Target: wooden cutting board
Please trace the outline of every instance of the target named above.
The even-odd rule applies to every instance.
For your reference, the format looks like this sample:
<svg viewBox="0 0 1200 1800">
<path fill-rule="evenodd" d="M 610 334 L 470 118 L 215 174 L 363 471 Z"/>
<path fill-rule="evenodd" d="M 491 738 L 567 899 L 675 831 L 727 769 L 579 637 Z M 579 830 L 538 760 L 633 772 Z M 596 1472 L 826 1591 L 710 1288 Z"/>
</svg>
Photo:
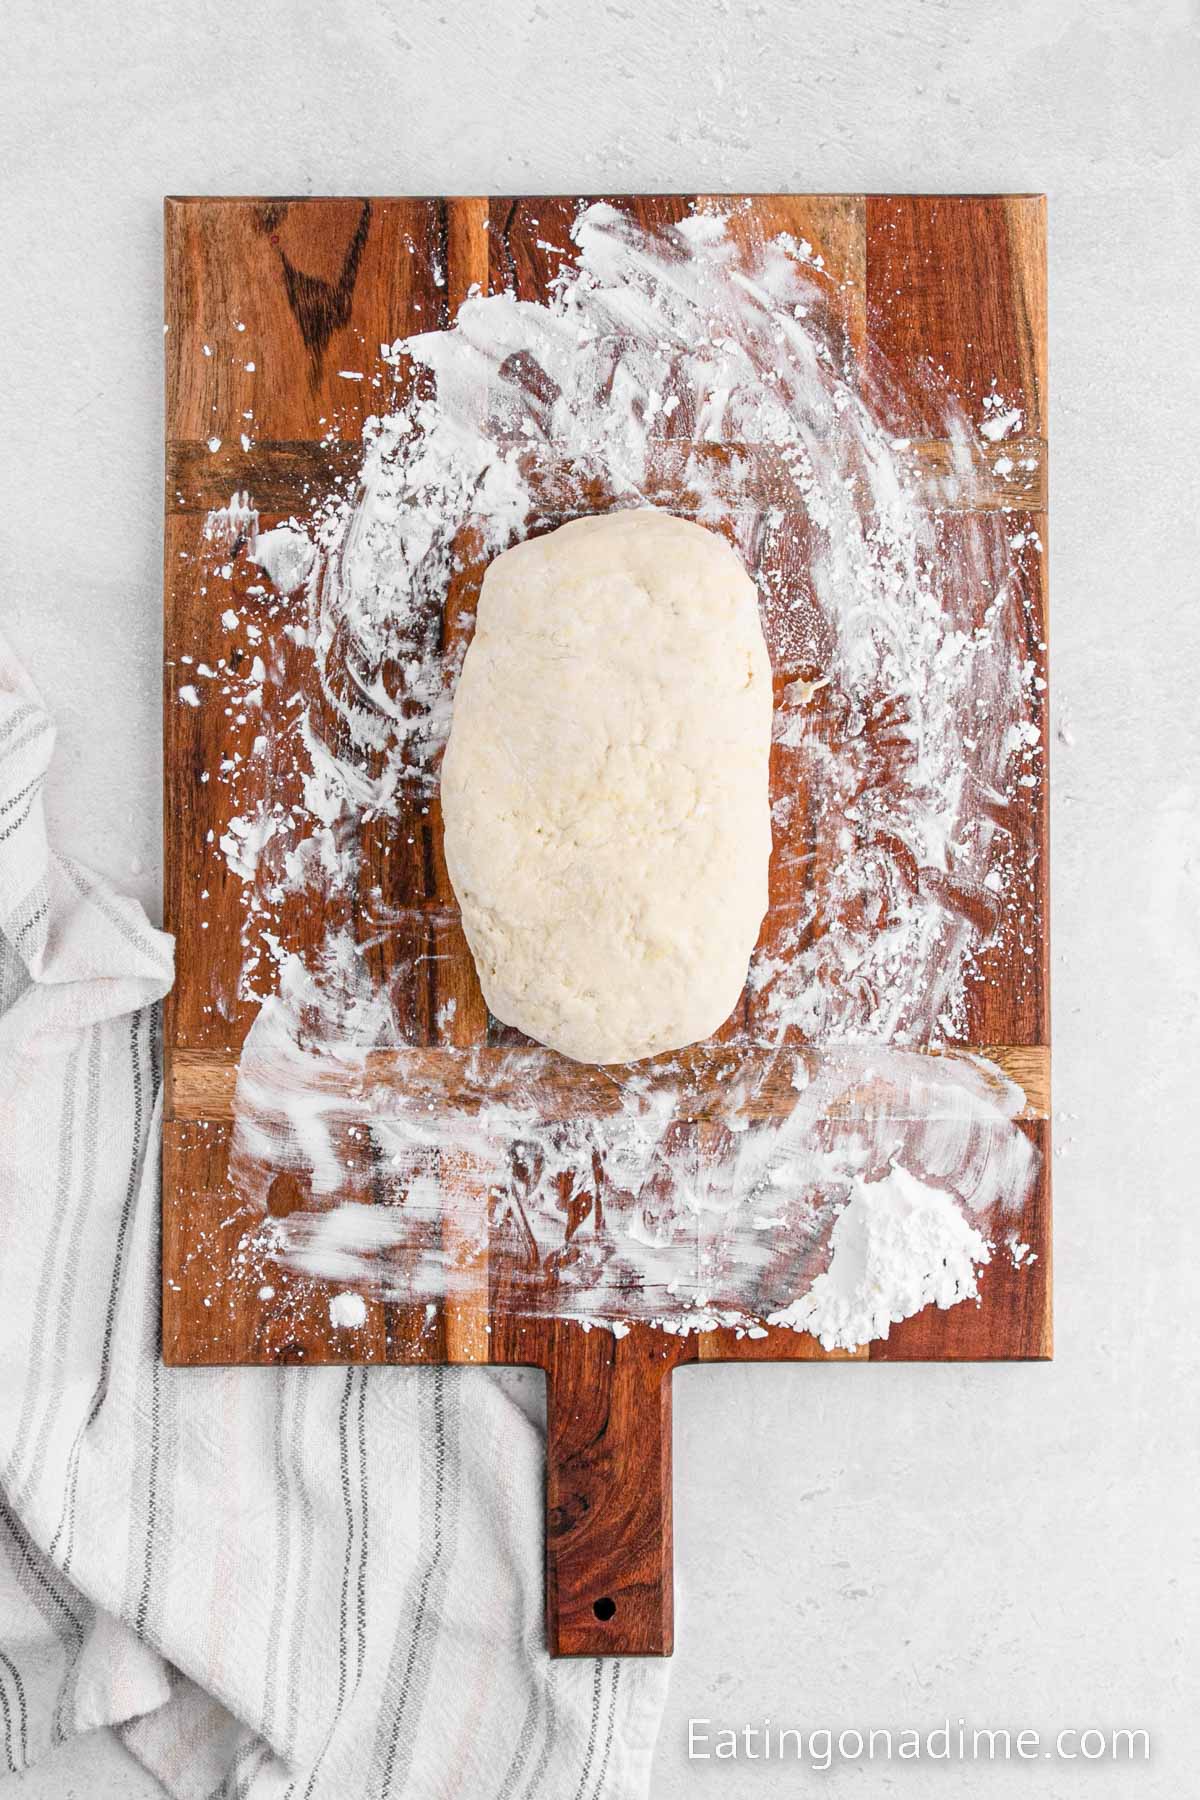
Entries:
<svg viewBox="0 0 1200 1800">
<path fill-rule="evenodd" d="M 490 199 L 173 199 L 166 201 L 165 782 L 166 926 L 178 939 L 178 979 L 165 1018 L 166 1098 L 163 1167 L 163 1354 L 171 1365 L 361 1362 L 537 1365 L 547 1373 L 547 1622 L 556 1654 L 671 1652 L 671 1373 L 684 1361 L 827 1359 L 814 1339 L 785 1329 L 752 1338 L 722 1329 L 680 1339 L 637 1325 L 624 1337 L 510 1310 L 503 1268 L 480 1267 L 476 1292 L 443 1305 L 431 1330 L 422 1309 L 371 1301 L 365 1326 L 351 1334 L 330 1322 L 331 1283 L 246 1265 L 237 1250 L 254 1206 L 231 1186 L 227 1166 L 238 1055 L 256 1008 L 237 998 L 242 922 L 237 882 L 212 847 L 227 825 L 228 796 L 205 774 L 245 743 L 246 724 L 219 707 L 178 704 L 191 667 L 237 657 L 221 614 L 260 576 L 241 547 L 206 540 L 205 515 L 246 491 L 265 530 L 357 475 L 363 421 L 382 403 L 369 378 L 384 343 L 449 324 L 471 286 L 545 300 L 579 201 L 545 197 Z M 1045 532 L 1045 210 L 1040 196 L 756 196 L 738 208 L 736 230 L 751 236 L 786 230 L 812 244 L 833 274 L 848 339 L 862 359 L 882 355 L 899 374 L 888 424 L 935 473 L 949 457 L 922 410 L 922 371 L 939 367 L 970 412 L 997 389 L 1023 410 L 1022 455 L 980 465 L 964 506 Z M 860 1360 L 1043 1358 L 1051 1354 L 1045 780 L 1030 793 L 1018 827 L 1032 877 L 1021 892 L 1018 938 L 1033 954 L 983 953 L 968 993 L 969 1041 L 1017 1078 L 1028 1099 L 1019 1124 L 1043 1153 L 1037 1184 L 1015 1228 L 1038 1260 L 1019 1269 L 998 1258 L 987 1271 L 980 1307 L 928 1308 L 858 1354 Z M 405 910 L 430 952 L 411 1010 L 425 1077 L 454 1089 L 464 1048 L 512 1041 L 487 1015 L 444 872 L 436 807 L 394 835 L 390 858 L 366 844 L 363 864 Z M 1023 561 L 1030 655 L 1045 675 L 1043 551 Z M 590 1074 L 563 1063 L 546 1103 L 566 1116 L 597 1103 Z M 661 227 L 685 216 L 701 196 L 656 196 L 615 201 L 643 224 Z M 292 941 L 317 941 L 319 921 L 289 920 Z M 772 906 L 787 901 L 787 870 L 776 872 Z M 714 1055 L 741 1057 L 736 1032 Z M 766 1110 L 788 1103 L 778 1090 L 760 1099 Z"/>
</svg>

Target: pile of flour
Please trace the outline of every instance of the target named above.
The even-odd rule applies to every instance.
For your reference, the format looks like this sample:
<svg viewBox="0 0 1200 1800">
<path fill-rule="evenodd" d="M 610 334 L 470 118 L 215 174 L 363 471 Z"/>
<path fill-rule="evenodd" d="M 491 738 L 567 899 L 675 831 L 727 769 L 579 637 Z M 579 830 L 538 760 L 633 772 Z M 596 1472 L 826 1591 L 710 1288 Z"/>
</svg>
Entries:
<svg viewBox="0 0 1200 1800">
<path fill-rule="evenodd" d="M 826 1350 L 855 1350 L 867 1342 L 888 1337 L 891 1326 L 934 1304 L 943 1309 L 978 1296 L 978 1269 L 991 1260 L 991 1245 L 968 1221 L 950 1194 L 917 1180 L 901 1165 L 895 1163 L 880 1181 L 858 1180 L 831 1233 L 831 1265 L 796 1302 L 770 1317 L 768 1322 L 810 1332 Z"/>
</svg>

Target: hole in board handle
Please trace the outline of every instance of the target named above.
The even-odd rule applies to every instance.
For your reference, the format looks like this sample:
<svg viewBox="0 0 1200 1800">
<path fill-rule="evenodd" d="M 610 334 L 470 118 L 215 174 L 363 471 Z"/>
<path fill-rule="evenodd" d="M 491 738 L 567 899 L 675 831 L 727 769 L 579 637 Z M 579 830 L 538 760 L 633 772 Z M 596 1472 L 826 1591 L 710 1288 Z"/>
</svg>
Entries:
<svg viewBox="0 0 1200 1800">
<path fill-rule="evenodd" d="M 613 1618 L 617 1609 L 616 1603 L 611 1597 L 603 1597 L 596 1600 L 593 1605 L 593 1611 L 597 1619 L 603 1622 L 607 1622 Z"/>
</svg>

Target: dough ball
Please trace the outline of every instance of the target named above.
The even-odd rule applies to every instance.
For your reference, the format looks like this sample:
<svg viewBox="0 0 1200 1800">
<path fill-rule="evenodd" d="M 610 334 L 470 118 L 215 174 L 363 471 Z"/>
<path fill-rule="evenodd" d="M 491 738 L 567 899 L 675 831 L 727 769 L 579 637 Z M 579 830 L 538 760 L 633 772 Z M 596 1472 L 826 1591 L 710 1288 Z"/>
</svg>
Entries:
<svg viewBox="0 0 1200 1800">
<path fill-rule="evenodd" d="M 447 864 L 487 1003 L 495 1017 L 578 1061 L 617 1064 L 669 1051 L 709 1037 L 736 1008 L 767 903 L 767 871 L 771 845 L 768 770 L 772 711 L 771 673 L 753 584 L 726 540 L 694 523 L 649 508 L 586 518 L 512 548 L 490 564 L 480 592 L 475 635 L 465 657 L 441 776 Z"/>
</svg>

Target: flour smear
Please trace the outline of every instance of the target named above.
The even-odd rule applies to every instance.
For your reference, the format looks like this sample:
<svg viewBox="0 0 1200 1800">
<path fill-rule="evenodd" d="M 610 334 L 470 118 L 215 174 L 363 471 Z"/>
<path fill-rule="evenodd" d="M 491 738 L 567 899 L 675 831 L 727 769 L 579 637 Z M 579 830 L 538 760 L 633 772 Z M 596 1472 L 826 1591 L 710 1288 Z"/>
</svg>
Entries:
<svg viewBox="0 0 1200 1800">
<path fill-rule="evenodd" d="M 943 393 L 939 465 L 889 432 L 886 377 L 855 362 L 842 321 L 844 297 L 810 247 L 782 235 L 749 251 L 716 209 L 651 234 L 600 202 L 580 208 L 567 261 L 544 305 L 503 294 L 467 298 L 453 327 L 382 347 L 406 401 L 369 424 L 355 491 L 332 493 L 303 521 L 260 532 L 251 495 L 237 495 L 206 526 L 214 546 L 241 539 L 262 570 L 258 618 L 243 614 L 248 672 L 188 670 L 188 704 L 215 702 L 262 724 L 249 759 L 226 758 L 229 821 L 217 848 L 240 883 L 244 910 L 242 996 L 259 1007 L 241 1059 L 233 1153 L 236 1181 L 265 1205 L 244 1253 L 380 1294 L 429 1303 L 473 1287 L 484 1252 L 511 1268 L 511 1304 L 622 1329 L 636 1318 L 670 1331 L 786 1325 L 853 1349 L 920 1309 L 977 1299 L 979 1276 L 1033 1187 L 1037 1154 L 1017 1123 L 1022 1093 L 979 1058 L 933 1051 L 967 1039 L 969 979 L 983 950 L 1002 943 L 1018 971 L 1036 951 L 1016 938 L 1031 861 L 1016 822 L 1041 776 L 1040 698 L 1021 571 L 1032 533 L 962 504 L 1023 424 L 999 392 L 974 421 Z M 525 535 L 602 508 L 652 503 L 726 532 L 756 580 L 775 673 L 775 898 L 749 974 L 745 1068 L 717 1109 L 697 1108 L 686 1061 L 631 1068 L 614 1078 L 612 1106 L 595 1116 L 548 1121 L 538 1106 L 550 1054 L 516 1048 L 500 1069 L 465 1046 L 462 1088 L 447 1098 L 416 1049 L 427 1037 L 405 999 L 430 951 L 423 927 L 368 881 L 364 835 L 411 832 L 433 801 L 478 576 L 490 558 Z M 320 954 L 292 955 L 278 921 L 299 899 L 325 916 Z M 280 1219 L 265 1210 L 271 1182 L 284 1171 L 309 1199 Z M 790 1111 L 763 1111 L 760 1094 L 784 1076 L 796 1096 Z M 453 999 L 437 1020 L 453 1035 Z"/>
</svg>

